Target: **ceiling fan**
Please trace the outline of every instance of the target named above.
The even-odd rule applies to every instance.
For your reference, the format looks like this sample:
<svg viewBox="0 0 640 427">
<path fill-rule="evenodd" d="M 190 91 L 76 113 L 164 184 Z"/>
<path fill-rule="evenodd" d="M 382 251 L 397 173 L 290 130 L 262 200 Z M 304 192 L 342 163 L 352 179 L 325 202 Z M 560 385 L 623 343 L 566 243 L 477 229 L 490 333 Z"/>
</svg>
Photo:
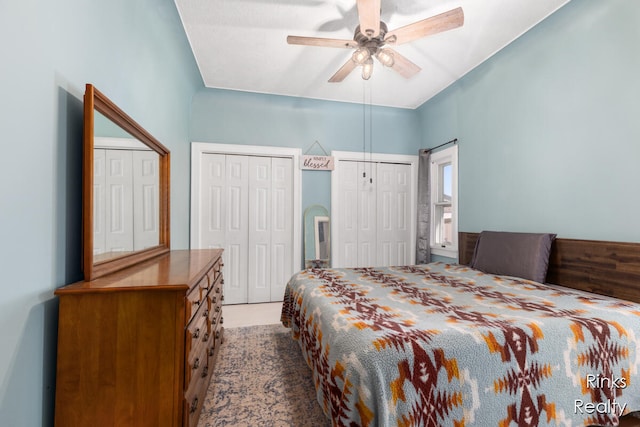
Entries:
<svg viewBox="0 0 640 427">
<path fill-rule="evenodd" d="M 385 23 L 380 20 L 380 6 L 381 0 L 357 0 L 359 23 L 355 30 L 353 40 L 297 36 L 287 36 L 287 43 L 297 45 L 356 49 L 349 60 L 330 78 L 328 82 L 341 82 L 358 66 L 362 66 L 362 78 L 367 80 L 371 77 L 373 69 L 373 56 L 385 66 L 390 67 L 406 78 L 410 78 L 421 70 L 421 68 L 393 49 L 385 46 L 394 46 L 410 42 L 417 39 L 462 26 L 464 22 L 463 10 L 459 7 L 432 17 L 389 31 Z"/>
</svg>

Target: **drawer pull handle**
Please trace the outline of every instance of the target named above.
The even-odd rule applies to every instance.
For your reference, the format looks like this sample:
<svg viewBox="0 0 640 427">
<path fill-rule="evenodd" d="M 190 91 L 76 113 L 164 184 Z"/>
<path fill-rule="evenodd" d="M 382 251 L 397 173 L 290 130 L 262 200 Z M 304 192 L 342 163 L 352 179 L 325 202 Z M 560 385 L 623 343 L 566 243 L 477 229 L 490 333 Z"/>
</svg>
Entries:
<svg viewBox="0 0 640 427">
<path fill-rule="evenodd" d="M 215 312 L 220 312 L 221 308 L 218 306 L 216 307 L 215 308 Z"/>
<path fill-rule="evenodd" d="M 196 412 L 198 404 L 198 399 L 196 396 L 192 402 L 192 403 L 190 407 L 190 413 L 192 413 Z"/>
<path fill-rule="evenodd" d="M 211 325 L 214 326 L 215 326 L 216 322 L 216 321 L 215 317 L 211 322 Z"/>
<path fill-rule="evenodd" d="M 202 341 L 205 342 L 209 340 L 209 338 L 210 334 L 208 332 L 206 333 L 205 334 Z"/>
<path fill-rule="evenodd" d="M 202 315 L 202 317 L 208 317 L 209 315 L 209 311 L 207 310 L 205 310 Z"/>
<path fill-rule="evenodd" d="M 200 328 L 198 328 L 194 331 L 193 336 L 193 338 L 196 339 L 199 337 L 200 333 Z"/>
<path fill-rule="evenodd" d="M 217 303 L 217 298 L 214 296 L 212 300 L 213 303 Z"/>
<path fill-rule="evenodd" d="M 198 368 L 200 364 L 200 362 L 199 358 L 196 358 L 195 362 L 194 360 L 194 364 L 192 368 L 194 370 L 198 369 Z"/>
<path fill-rule="evenodd" d="M 205 366 L 202 373 L 202 377 L 206 377 L 208 374 L 208 366 Z"/>
<path fill-rule="evenodd" d="M 220 331 L 216 331 L 216 339 L 217 341 L 220 337 Z"/>
<path fill-rule="evenodd" d="M 222 316 L 220 319 L 220 324 L 223 324 L 224 323 L 224 319 Z"/>
<path fill-rule="evenodd" d="M 221 291 L 219 287 L 217 288 L 216 289 L 216 293 L 220 293 Z"/>
<path fill-rule="evenodd" d="M 224 295 L 221 296 L 221 301 L 224 301 Z"/>
</svg>

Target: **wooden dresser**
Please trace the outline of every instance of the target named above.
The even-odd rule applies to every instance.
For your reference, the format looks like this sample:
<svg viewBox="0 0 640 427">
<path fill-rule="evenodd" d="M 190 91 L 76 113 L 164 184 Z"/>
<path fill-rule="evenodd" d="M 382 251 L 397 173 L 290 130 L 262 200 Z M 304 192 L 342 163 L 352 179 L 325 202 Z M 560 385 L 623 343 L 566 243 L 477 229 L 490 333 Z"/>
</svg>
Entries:
<svg viewBox="0 0 640 427">
<path fill-rule="evenodd" d="M 142 263 L 91 281 L 79 282 L 58 289 L 55 293 L 60 299 L 59 314 L 55 425 L 59 427 L 139 426 L 196 426 L 219 349 L 223 341 L 222 301 L 223 297 L 222 250 L 217 249 L 173 251 Z"/>
</svg>

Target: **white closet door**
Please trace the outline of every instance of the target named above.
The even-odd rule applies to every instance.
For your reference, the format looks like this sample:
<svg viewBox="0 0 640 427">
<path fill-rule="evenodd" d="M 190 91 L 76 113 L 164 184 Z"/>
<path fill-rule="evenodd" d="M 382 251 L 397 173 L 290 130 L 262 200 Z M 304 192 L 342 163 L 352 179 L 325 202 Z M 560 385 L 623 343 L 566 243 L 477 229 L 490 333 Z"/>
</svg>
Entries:
<svg viewBox="0 0 640 427">
<path fill-rule="evenodd" d="M 106 225 L 105 248 L 106 252 L 133 251 L 133 231 L 132 172 L 132 152 L 127 150 L 106 150 L 105 154 L 106 176 L 106 216 L 105 221 Z"/>
<path fill-rule="evenodd" d="M 201 159 L 200 216 L 200 248 L 224 248 L 223 256 L 225 279 L 225 303 L 231 304 L 246 303 L 247 296 L 246 245 L 241 242 L 248 236 L 239 229 L 249 221 L 242 218 L 246 211 L 248 182 L 246 157 L 240 156 L 227 156 L 223 154 L 203 154 Z"/>
<path fill-rule="evenodd" d="M 282 301 L 287 281 L 294 274 L 293 258 L 293 190 L 292 186 L 293 180 L 293 158 L 272 158 L 272 172 L 271 235 L 271 272 L 270 301 Z"/>
<path fill-rule="evenodd" d="M 132 151 L 133 179 L 133 210 L 134 250 L 139 250 L 159 245 L 159 157 L 157 153 L 150 151 Z"/>
<path fill-rule="evenodd" d="M 247 303 L 247 271 L 246 264 L 247 260 L 248 218 L 248 160 L 246 156 L 236 156 L 206 153 L 201 156 L 201 182 L 199 194 L 200 200 L 200 248 L 224 248 L 223 258 L 225 277 L 225 304 Z"/>
<path fill-rule="evenodd" d="M 106 165 L 105 149 L 94 149 L 94 157 L 93 202 L 93 252 L 95 256 L 106 252 L 106 206 L 105 208 L 106 196 L 105 190 L 106 184 L 106 175 L 105 171 Z"/>
<path fill-rule="evenodd" d="M 340 187 L 338 196 L 340 200 L 340 208 L 338 221 L 339 227 L 336 231 L 340 238 L 340 240 L 334 238 L 334 242 L 339 241 L 339 243 L 332 248 L 337 252 L 332 262 L 333 266 L 341 268 L 346 267 L 354 267 L 358 266 L 358 205 L 359 198 L 358 193 L 359 182 L 358 177 L 359 162 L 351 161 L 340 161 L 336 167 L 338 170 Z"/>
<path fill-rule="evenodd" d="M 340 161 L 338 166 L 340 170 L 340 210 L 339 214 L 340 234 L 340 242 L 337 248 L 337 258 L 333 265 L 339 267 L 373 266 L 377 265 L 377 254 L 376 185 L 377 181 L 376 174 L 376 163 L 353 161 Z"/>
<path fill-rule="evenodd" d="M 271 181 L 271 158 L 265 157 L 249 157 L 249 222 L 248 245 L 249 249 L 248 264 L 248 302 L 253 303 L 270 301 L 271 265 L 270 255 L 271 237 L 271 200 L 272 196 Z"/>
<path fill-rule="evenodd" d="M 377 266 L 377 214 L 376 210 L 377 190 L 377 169 L 375 163 L 358 162 L 358 184 L 359 188 L 358 197 L 359 201 L 358 206 L 358 266 L 366 267 L 369 266 Z"/>
<path fill-rule="evenodd" d="M 410 250 L 409 245 L 411 228 L 409 222 L 410 216 L 410 166 L 405 164 L 379 163 L 377 169 L 377 212 L 378 230 L 377 265 L 383 266 L 396 265 L 405 265 L 410 263 Z"/>
<path fill-rule="evenodd" d="M 226 160 L 226 209 L 226 217 L 225 250 L 226 254 L 225 269 L 225 303 L 229 304 L 246 303 L 248 296 L 248 278 L 247 263 L 249 252 L 247 243 L 249 236 L 249 194 L 248 190 L 249 182 L 249 160 L 247 156 L 227 155 Z"/>
<path fill-rule="evenodd" d="M 225 248 L 226 220 L 226 213 L 228 211 L 224 208 L 226 200 L 226 156 L 217 154 L 204 154 L 201 159 L 201 170 L 202 176 L 199 196 L 200 200 L 201 211 L 199 228 L 200 230 L 200 241 L 205 243 L 199 247 L 204 248 Z M 224 258 L 227 253 L 223 253 Z"/>
<path fill-rule="evenodd" d="M 225 304 L 232 304 L 282 301 L 286 284 L 294 272 L 294 183 L 294 159 L 265 156 L 203 153 L 199 162 L 200 171 L 198 193 L 199 200 L 198 237 L 199 247 L 221 247 L 225 249 L 223 256 L 225 264 Z"/>
<path fill-rule="evenodd" d="M 332 265 L 336 267 L 361 267 L 374 266 L 405 265 L 413 263 L 414 229 L 414 194 L 413 175 L 414 165 L 413 158 L 398 161 L 381 159 L 386 155 L 376 155 L 377 159 L 367 162 L 350 158 L 338 160 L 332 176 L 332 214 L 334 218 L 332 225 L 332 249 L 335 255 L 332 259 Z"/>
</svg>

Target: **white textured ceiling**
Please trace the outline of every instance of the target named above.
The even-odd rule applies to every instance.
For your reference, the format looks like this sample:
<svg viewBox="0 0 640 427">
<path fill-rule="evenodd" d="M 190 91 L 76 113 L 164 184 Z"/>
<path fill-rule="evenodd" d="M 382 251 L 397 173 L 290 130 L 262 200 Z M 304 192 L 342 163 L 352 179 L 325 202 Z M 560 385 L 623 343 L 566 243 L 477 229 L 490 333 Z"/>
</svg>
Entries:
<svg viewBox="0 0 640 427">
<path fill-rule="evenodd" d="M 462 27 L 420 39 L 394 48 L 423 69 L 408 81 L 376 61 L 371 79 L 365 85 L 357 68 L 342 83 L 328 83 L 328 79 L 346 62 L 352 53 L 351 49 L 289 45 L 286 41 L 287 35 L 351 39 L 358 20 L 355 0 L 175 0 L 184 27 L 206 87 L 359 103 L 363 101 L 366 93 L 366 103 L 403 108 L 416 108 L 454 82 L 569 1 L 565 0 L 409 0 L 381 1 L 381 18 L 391 30 L 460 6 L 464 9 L 465 21 Z"/>
</svg>

